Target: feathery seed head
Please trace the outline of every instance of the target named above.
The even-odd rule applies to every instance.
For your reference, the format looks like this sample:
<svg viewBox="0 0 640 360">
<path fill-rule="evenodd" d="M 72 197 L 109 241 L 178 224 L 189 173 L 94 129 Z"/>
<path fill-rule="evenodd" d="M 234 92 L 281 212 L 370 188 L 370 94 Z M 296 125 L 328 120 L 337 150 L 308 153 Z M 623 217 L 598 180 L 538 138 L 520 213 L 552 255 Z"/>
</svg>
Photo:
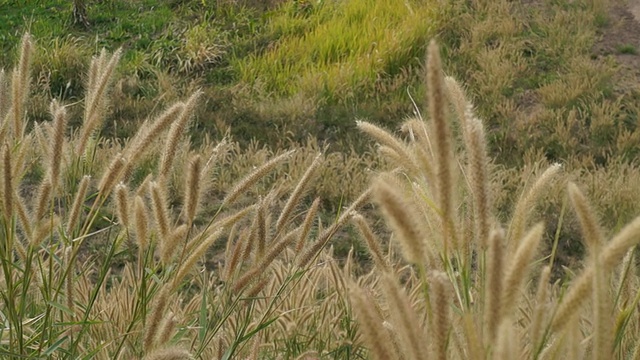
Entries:
<svg viewBox="0 0 640 360">
<path fill-rule="evenodd" d="M 592 207 L 591 207 L 586 198 L 574 182 L 569 182 L 568 187 L 569 196 L 579 219 L 582 231 L 583 238 L 592 256 L 597 256 L 600 248 L 604 243 L 604 236 L 600 227 L 599 222 Z"/>
<path fill-rule="evenodd" d="M 49 179 L 45 179 L 40 185 L 38 190 L 38 194 L 36 199 L 35 216 L 35 220 L 39 220 L 44 218 L 50 204 L 52 185 Z"/>
<path fill-rule="evenodd" d="M 416 218 L 417 211 L 414 207 L 395 185 L 391 184 L 388 179 L 381 177 L 375 181 L 373 188 L 373 193 L 374 201 L 380 206 L 385 218 L 397 236 L 403 251 L 404 258 L 411 263 L 417 264 L 421 264 L 426 260 L 423 228 Z"/>
<path fill-rule="evenodd" d="M 296 150 L 290 150 L 268 161 L 248 175 L 235 185 L 227 195 L 223 201 L 223 206 L 231 204 L 242 194 L 258 181 L 265 176 L 279 164 L 290 157 Z"/>
<path fill-rule="evenodd" d="M 164 285 L 156 295 L 153 307 L 147 318 L 143 342 L 143 348 L 146 353 L 149 353 L 153 350 L 157 349 L 159 344 L 155 342 L 161 321 L 165 314 L 165 311 L 171 290 L 168 286 Z"/>
<path fill-rule="evenodd" d="M 487 261 L 487 281 L 485 287 L 485 304 L 484 315 L 486 334 L 486 338 L 489 343 L 493 343 L 497 335 L 498 327 L 501 321 L 501 315 L 500 310 L 502 307 L 502 302 L 504 274 L 504 244 L 505 234 L 503 228 L 498 228 L 491 231 L 489 239 L 489 253 Z"/>
<path fill-rule="evenodd" d="M 297 266 L 301 268 L 305 268 L 320 252 L 326 245 L 328 241 L 332 238 L 336 231 L 344 225 L 351 217 L 354 212 L 368 200 L 371 194 L 372 190 L 368 189 L 359 196 L 340 216 L 329 228 L 322 230 L 319 225 L 318 231 L 319 233 L 315 243 L 298 257 Z"/>
<path fill-rule="evenodd" d="M 303 222 L 302 229 L 299 237 L 296 243 L 295 252 L 297 255 L 301 252 L 304 246 L 305 241 L 309 233 L 316 215 L 318 211 L 320 203 L 320 198 L 316 198 L 312 204 L 307 211 L 307 213 Z"/>
<path fill-rule="evenodd" d="M 4 175 L 3 178 L 4 182 L 3 187 L 3 199 L 4 213 L 5 219 L 8 223 L 13 215 L 13 181 L 11 159 L 11 151 L 8 145 L 3 146 L 3 171 Z"/>
<path fill-rule="evenodd" d="M 110 193 L 114 186 L 121 177 L 124 169 L 127 163 L 126 159 L 119 153 L 118 153 L 112 161 L 108 167 L 107 171 L 103 175 L 100 181 L 98 186 L 99 196 L 106 196 Z"/>
<path fill-rule="evenodd" d="M 526 226 L 532 209 L 544 190 L 549 186 L 556 175 L 562 168 L 561 164 L 555 163 L 547 168 L 531 187 L 528 191 L 523 192 L 516 205 L 509 230 L 508 243 L 510 248 L 514 247 L 513 242 L 517 241 L 522 238 Z"/>
<path fill-rule="evenodd" d="M 384 327 L 382 319 L 370 299 L 356 283 L 352 283 L 348 286 L 349 292 L 349 298 L 351 301 L 353 310 L 359 323 L 366 341 L 371 348 L 370 355 L 376 360 L 383 360 L 396 359 L 395 351 L 392 347 L 388 334 Z"/>
<path fill-rule="evenodd" d="M 602 251 L 601 256 L 601 261 L 602 271 L 607 272 L 611 271 L 620 261 L 624 256 L 628 250 L 630 248 L 640 243 L 640 215 L 628 224 L 617 234 L 609 241 Z"/>
<path fill-rule="evenodd" d="M 389 308 L 394 326 L 398 333 L 402 351 L 407 359 L 420 359 L 426 352 L 424 339 L 425 335 L 422 330 L 422 327 L 419 321 L 420 317 L 411 306 L 410 301 L 404 290 L 399 285 L 394 275 L 385 271 L 382 275 L 382 286 L 386 298 L 389 304 Z"/>
<path fill-rule="evenodd" d="M 162 238 L 161 249 L 161 262 L 167 266 L 170 262 L 170 261 L 175 254 L 175 251 L 181 241 L 186 241 L 186 237 L 188 232 L 188 227 L 185 223 L 175 228 L 168 237 Z"/>
<path fill-rule="evenodd" d="M 456 114 L 463 125 L 463 128 L 467 118 L 467 112 L 470 105 L 466 98 L 465 93 L 459 82 L 454 78 L 450 76 L 446 76 L 444 79 L 445 85 L 450 101 L 453 105 Z"/>
<path fill-rule="evenodd" d="M 453 187 L 454 185 L 452 164 L 456 164 L 453 160 L 451 131 L 447 119 L 446 110 L 444 82 L 441 62 L 439 50 L 436 42 L 432 40 L 429 45 L 428 49 L 427 70 L 427 82 L 429 110 L 434 131 L 435 137 L 435 149 L 437 169 L 436 183 L 437 185 L 437 195 L 438 205 L 442 215 L 443 240 L 445 245 L 445 256 L 446 256 L 449 245 L 455 245 L 453 202 Z"/>
<path fill-rule="evenodd" d="M 191 96 L 184 105 L 181 112 L 171 126 L 167 138 L 160 166 L 160 171 L 159 173 L 161 178 L 166 178 L 168 175 L 174 160 L 179 143 L 187 127 L 198 98 L 201 96 L 202 92 L 198 91 Z"/>
<path fill-rule="evenodd" d="M 119 220 L 121 224 L 125 229 L 129 229 L 130 224 L 130 220 L 129 199 L 129 194 L 127 186 L 121 182 L 117 185 L 115 189 L 116 205 L 116 212 Z"/>
<path fill-rule="evenodd" d="M 482 249 L 486 249 L 491 223 L 491 196 L 489 186 L 489 176 L 487 168 L 489 161 L 487 156 L 486 143 L 484 129 L 480 120 L 474 117 L 469 117 L 467 123 L 467 150 L 469 153 L 469 172 L 471 180 L 471 186 L 473 201 L 475 224 L 475 235 L 478 246 Z"/>
<path fill-rule="evenodd" d="M 390 266 L 385 258 L 382 250 L 380 247 L 380 242 L 376 235 L 375 235 L 362 215 L 354 213 L 352 220 L 356 225 L 365 240 L 367 246 L 373 258 L 375 264 L 382 272 L 386 272 L 390 271 Z"/>
<path fill-rule="evenodd" d="M 53 138 L 51 144 L 50 154 L 51 160 L 49 172 L 49 177 L 52 187 L 55 189 L 59 181 L 59 177 L 65 136 L 65 131 L 67 123 L 67 115 L 65 107 L 61 107 L 54 99 L 51 104 L 51 113 L 54 119 L 53 130 Z"/>
<path fill-rule="evenodd" d="M 512 310 L 516 307 L 521 289 L 525 279 L 529 273 L 529 267 L 544 233 L 544 228 L 543 224 L 537 224 L 525 235 L 512 258 L 504 280 L 504 292 L 501 302 L 503 313 L 503 318 L 510 316 Z"/>
<path fill-rule="evenodd" d="M 198 208 L 201 189 L 202 163 L 201 156 L 197 154 L 190 159 L 187 172 L 186 186 L 185 188 L 184 213 L 185 221 L 189 224 L 193 223 Z"/>
<path fill-rule="evenodd" d="M 73 231 L 76 228 L 85 199 L 87 191 L 90 181 L 91 177 L 89 175 L 85 175 L 81 180 L 70 211 L 67 222 L 66 232 L 70 235 Z"/>
<path fill-rule="evenodd" d="M 18 141 L 23 138 L 23 109 L 27 94 L 29 93 L 29 89 L 30 81 L 29 82 L 31 57 L 33 46 L 31 36 L 27 33 L 25 33 L 22 38 L 19 62 L 17 67 L 14 71 L 12 81 L 12 111 L 14 138 Z"/>
<path fill-rule="evenodd" d="M 159 348 L 152 351 L 145 356 L 142 360 L 189 360 L 192 358 L 190 353 L 186 350 L 175 346 L 171 347 L 165 348 Z"/>
<path fill-rule="evenodd" d="M 85 110 L 84 114 L 83 125 L 80 131 L 80 138 L 76 150 L 77 154 L 83 154 L 89 139 L 92 135 L 101 125 L 104 119 L 102 112 L 106 106 L 107 99 L 106 92 L 116 66 L 122 53 L 122 48 L 118 48 L 112 55 L 107 63 L 106 52 L 103 48 L 100 55 L 96 61 L 92 61 L 89 72 L 87 95 L 85 99 Z"/>
<path fill-rule="evenodd" d="M 158 137 L 180 114 L 184 112 L 185 104 L 180 102 L 178 102 L 167 109 L 150 124 L 146 123 L 140 128 L 125 151 L 126 156 L 129 160 L 129 164 L 125 173 L 129 173 L 131 169 L 142 156 L 152 143 L 156 141 Z"/>
<path fill-rule="evenodd" d="M 314 159 L 311 165 L 307 169 L 292 192 L 281 213 L 276 223 L 276 232 L 280 232 L 289 220 L 294 209 L 303 195 L 321 163 L 322 154 L 318 154 Z"/>
<path fill-rule="evenodd" d="M 153 181 L 150 184 L 150 188 L 153 211 L 157 225 L 159 230 L 159 234 L 161 238 L 165 239 L 169 236 L 170 232 L 169 216 L 168 211 L 166 205 L 166 198 L 165 194 L 163 190 L 157 182 Z"/>
<path fill-rule="evenodd" d="M 141 196 L 136 196 L 134 203 L 134 214 L 136 234 L 136 239 L 138 247 L 142 250 L 146 249 L 148 242 L 148 220 L 147 209 Z"/>
<path fill-rule="evenodd" d="M 177 288 L 186 275 L 191 271 L 196 264 L 198 260 L 204 256 L 206 252 L 216 240 L 218 240 L 222 234 L 225 228 L 218 228 L 218 229 L 205 238 L 189 255 L 184 261 L 179 268 L 175 276 L 172 280 L 172 288 Z"/>
<path fill-rule="evenodd" d="M 433 306 L 434 312 L 433 326 L 434 330 L 432 334 L 436 337 L 432 343 L 434 347 L 435 358 L 439 360 L 447 360 L 447 350 L 448 338 L 450 331 L 451 322 L 450 315 L 450 298 L 449 291 L 450 281 L 446 274 L 442 272 L 435 272 L 432 276 Z"/>
</svg>

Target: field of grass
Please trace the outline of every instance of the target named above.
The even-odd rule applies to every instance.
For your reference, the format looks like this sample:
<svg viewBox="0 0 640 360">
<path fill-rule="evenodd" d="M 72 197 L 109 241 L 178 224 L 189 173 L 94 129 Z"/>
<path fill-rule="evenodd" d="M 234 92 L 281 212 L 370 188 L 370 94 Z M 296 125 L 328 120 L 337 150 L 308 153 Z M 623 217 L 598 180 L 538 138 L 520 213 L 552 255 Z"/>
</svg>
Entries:
<svg viewBox="0 0 640 360">
<path fill-rule="evenodd" d="M 552 1 L 295 1 L 88 1 L 89 29 L 72 25 L 70 1 L 0 1 L 0 50 L 0 148 L 0 357 L 58 359 L 320 359 L 565 359 L 640 359 L 640 275 L 636 247 L 640 243 L 638 93 L 632 71 L 619 66 L 623 56 L 637 56 L 623 36 L 619 43 L 600 44 L 617 24 L 621 3 L 600 0 Z"/>
</svg>

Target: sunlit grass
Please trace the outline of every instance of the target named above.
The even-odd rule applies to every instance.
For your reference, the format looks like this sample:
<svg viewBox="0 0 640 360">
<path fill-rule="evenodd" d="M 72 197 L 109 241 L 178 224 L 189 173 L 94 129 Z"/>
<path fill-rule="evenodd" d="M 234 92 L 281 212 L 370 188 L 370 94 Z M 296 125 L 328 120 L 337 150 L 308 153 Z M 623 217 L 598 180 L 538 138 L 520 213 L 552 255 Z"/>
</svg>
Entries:
<svg viewBox="0 0 640 360">
<path fill-rule="evenodd" d="M 301 92 L 308 94 L 318 94 L 323 98 L 343 100 L 371 96 L 377 80 L 395 75 L 408 66 L 419 64 L 424 52 L 426 41 L 437 31 L 437 9 L 435 2 L 407 1 L 400 6 L 397 1 L 384 0 L 378 1 L 358 0 L 354 1 L 329 1 L 314 3 L 309 2 L 308 7 L 302 8 L 294 3 L 287 4 L 270 18 L 267 37 L 274 39 L 263 52 L 234 61 L 240 73 L 240 79 L 279 96 L 288 96 Z"/>
</svg>

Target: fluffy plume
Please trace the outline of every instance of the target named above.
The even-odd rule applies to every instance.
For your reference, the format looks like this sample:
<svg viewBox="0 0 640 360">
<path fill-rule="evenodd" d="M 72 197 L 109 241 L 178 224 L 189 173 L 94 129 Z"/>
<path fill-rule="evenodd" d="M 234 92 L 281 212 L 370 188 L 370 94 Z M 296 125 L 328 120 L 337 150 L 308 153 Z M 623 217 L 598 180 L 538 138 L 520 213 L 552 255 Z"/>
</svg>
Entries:
<svg viewBox="0 0 640 360">
<path fill-rule="evenodd" d="M 102 51 L 100 57 L 93 59 L 90 67 L 87 91 L 87 95 L 85 99 L 85 109 L 83 125 L 80 131 L 80 138 L 76 150 L 77 154 L 83 154 L 89 139 L 102 123 L 103 119 L 102 112 L 106 105 L 106 92 L 114 71 L 122 53 L 122 48 L 115 51 L 107 63 L 106 60 L 106 51 Z"/>
<path fill-rule="evenodd" d="M 152 203 L 154 216 L 159 230 L 159 235 L 163 238 L 161 239 L 165 239 L 169 236 L 170 232 L 169 214 L 166 205 L 166 196 L 163 190 L 157 182 L 151 182 L 150 187 L 150 192 Z"/>
<path fill-rule="evenodd" d="M 501 228 L 492 231 L 489 242 L 489 252 L 487 262 L 487 278 L 485 288 L 485 300 L 484 317 L 486 336 L 487 343 L 493 343 L 496 337 L 501 318 L 500 310 L 502 306 L 502 301 L 501 297 L 503 293 L 504 265 L 504 232 Z"/>
<path fill-rule="evenodd" d="M 29 91 L 30 79 L 30 66 L 33 49 L 33 45 L 30 34 L 26 33 L 22 38 L 18 67 L 14 71 L 12 81 L 12 113 L 14 138 L 17 142 L 23 138 L 24 123 L 23 122 L 24 110 L 23 110 L 25 101 Z"/>
<path fill-rule="evenodd" d="M 243 193 L 258 181 L 266 175 L 282 162 L 290 157 L 295 152 L 291 150 L 280 155 L 268 161 L 248 175 L 235 185 L 228 193 L 223 202 L 223 206 L 231 204 Z"/>
<path fill-rule="evenodd" d="M 197 91 L 185 102 L 183 109 L 171 126 L 168 135 L 161 161 L 159 174 L 162 179 L 166 179 L 172 166 L 179 143 L 186 129 L 198 99 L 202 93 L 201 91 Z"/>
<path fill-rule="evenodd" d="M 375 202 L 379 205 L 388 223 L 394 231 L 402 248 L 405 259 L 410 262 L 416 264 L 422 264 L 425 260 L 425 236 L 422 227 L 416 217 L 417 211 L 396 186 L 383 177 L 381 177 L 375 183 L 373 187 L 374 191 L 373 194 Z"/>
<path fill-rule="evenodd" d="M 319 229 L 319 235 L 314 244 L 301 254 L 297 262 L 297 266 L 303 268 L 307 266 L 320 252 L 326 245 L 328 241 L 332 238 L 336 231 L 344 225 L 351 217 L 354 211 L 358 209 L 369 197 L 371 193 L 370 189 L 361 194 L 342 214 L 329 228 L 322 230 Z"/>
<path fill-rule="evenodd" d="M 126 185 L 120 182 L 115 188 L 116 206 L 116 213 L 119 220 L 122 225 L 125 229 L 129 229 L 130 223 L 130 217 L 129 196 L 128 189 Z"/>
<path fill-rule="evenodd" d="M 143 342 L 143 348 L 146 353 L 148 353 L 157 348 L 157 344 L 154 341 L 159 330 L 159 326 L 164 315 L 170 293 L 170 288 L 164 285 L 155 296 L 155 299 L 153 307 L 147 318 Z"/>
<path fill-rule="evenodd" d="M 371 349 L 370 355 L 376 360 L 386 360 L 397 359 L 399 356 L 394 356 L 395 352 L 391 347 L 391 342 L 384 328 L 382 319 L 376 310 L 370 299 L 357 284 L 353 283 L 349 287 L 349 297 L 353 304 L 353 310 L 360 324 L 360 328 Z"/>
<path fill-rule="evenodd" d="M 148 220 L 147 209 L 141 196 L 136 196 L 134 203 L 134 215 L 136 234 L 136 240 L 138 246 L 141 251 L 147 248 L 148 242 Z"/>
<path fill-rule="evenodd" d="M 536 250 L 542 238 L 544 227 L 542 224 L 537 224 L 525 235 L 516 251 L 514 255 L 510 260 L 510 264 L 505 274 L 503 294 L 501 303 L 503 314 L 503 318 L 509 316 L 512 310 L 516 307 L 520 292 L 526 276 L 529 272 L 529 267 L 533 258 L 536 254 Z"/>
<path fill-rule="evenodd" d="M 596 256 L 600 248 L 604 243 L 604 236 L 600 227 L 599 222 L 592 208 L 585 197 L 575 184 L 570 182 L 568 185 L 569 196 L 571 200 L 580 222 L 583 237 L 588 248 L 593 256 Z"/>
<path fill-rule="evenodd" d="M 445 257 L 447 255 L 449 246 L 456 245 L 456 237 L 454 231 L 454 207 L 453 190 L 454 182 L 452 164 L 456 163 L 453 160 L 451 132 L 446 113 L 446 109 L 444 81 L 439 50 L 435 41 L 431 41 L 428 48 L 427 71 L 427 83 L 429 111 L 435 137 L 435 149 L 437 169 L 437 174 L 436 178 L 438 207 L 442 218 L 442 227 Z"/>
<path fill-rule="evenodd" d="M 380 242 L 376 235 L 373 232 L 362 215 L 355 213 L 352 220 L 356 225 L 365 240 L 365 242 L 372 256 L 374 262 L 377 267 L 383 272 L 387 272 L 390 270 L 390 266 L 384 256 L 381 248 L 380 247 Z"/>
<path fill-rule="evenodd" d="M 511 249 L 514 245 L 514 242 L 522 238 L 526 226 L 532 209 L 544 190 L 548 187 L 555 176 L 561 169 L 561 164 L 554 164 L 549 167 L 543 173 L 530 188 L 528 191 L 523 192 L 517 203 L 509 230 L 508 244 Z"/>
<path fill-rule="evenodd" d="M 86 198 L 86 194 L 89 186 L 91 177 L 85 174 L 80 182 L 77 192 L 74 199 L 73 204 L 69 213 L 66 230 L 67 234 L 71 234 L 75 229 L 78 223 L 83 205 Z"/>
<path fill-rule="evenodd" d="M 290 219 L 293 210 L 300 200 L 307 188 L 313 176 L 321 163 L 321 154 L 318 154 L 314 159 L 311 165 L 307 169 L 289 197 L 276 223 L 276 232 L 280 232 Z"/>
<path fill-rule="evenodd" d="M 190 159 L 188 167 L 185 191 L 184 208 L 184 219 L 188 224 L 192 224 L 198 209 L 201 190 L 202 163 L 201 156 L 197 154 Z"/>
<path fill-rule="evenodd" d="M 179 286 L 184 277 L 192 270 L 196 263 L 205 253 L 210 247 L 221 235 L 223 231 L 223 228 L 220 228 L 212 233 L 201 242 L 189 255 L 181 264 L 178 271 L 175 276 L 172 280 L 172 287 L 175 288 Z"/>
<path fill-rule="evenodd" d="M 466 125 L 468 135 L 466 144 L 469 155 L 469 169 L 470 181 L 473 199 L 475 226 L 475 235 L 478 246 L 482 249 L 486 249 L 491 223 L 491 216 L 490 212 L 492 207 L 489 185 L 489 175 L 487 169 L 489 161 L 487 156 L 486 143 L 484 129 L 480 120 L 476 119 L 470 111 L 468 111 Z"/>
<path fill-rule="evenodd" d="M 382 273 L 382 288 L 389 304 L 389 309 L 394 326 L 397 330 L 402 349 L 407 359 L 420 359 L 427 351 L 424 340 L 425 335 L 419 322 L 420 317 L 411 306 L 410 302 L 403 289 L 398 284 L 394 276 L 389 273 Z"/>
<path fill-rule="evenodd" d="M 65 131 L 67 123 L 67 116 L 65 108 L 58 105 L 58 103 L 54 100 L 51 104 L 51 113 L 53 117 L 53 133 L 51 145 L 50 156 L 51 161 L 49 169 L 49 179 L 53 188 L 55 189 L 59 181 L 60 168 L 63 155 L 62 152 L 65 139 Z"/>
</svg>

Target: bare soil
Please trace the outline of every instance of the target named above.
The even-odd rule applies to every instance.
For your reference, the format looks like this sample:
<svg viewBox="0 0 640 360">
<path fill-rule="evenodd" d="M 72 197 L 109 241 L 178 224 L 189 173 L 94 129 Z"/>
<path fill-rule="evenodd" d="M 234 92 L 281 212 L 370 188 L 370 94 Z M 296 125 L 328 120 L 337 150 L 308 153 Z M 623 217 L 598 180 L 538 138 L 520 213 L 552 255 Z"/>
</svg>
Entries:
<svg viewBox="0 0 640 360">
<path fill-rule="evenodd" d="M 623 94 L 640 89 L 640 0 L 617 0 L 610 3 L 608 24 L 602 30 L 600 39 L 594 46 L 594 56 L 598 57 L 603 56 L 613 56 L 619 66 L 618 71 L 615 90 L 619 93 Z M 630 50 L 635 48 L 635 52 Z"/>
</svg>

